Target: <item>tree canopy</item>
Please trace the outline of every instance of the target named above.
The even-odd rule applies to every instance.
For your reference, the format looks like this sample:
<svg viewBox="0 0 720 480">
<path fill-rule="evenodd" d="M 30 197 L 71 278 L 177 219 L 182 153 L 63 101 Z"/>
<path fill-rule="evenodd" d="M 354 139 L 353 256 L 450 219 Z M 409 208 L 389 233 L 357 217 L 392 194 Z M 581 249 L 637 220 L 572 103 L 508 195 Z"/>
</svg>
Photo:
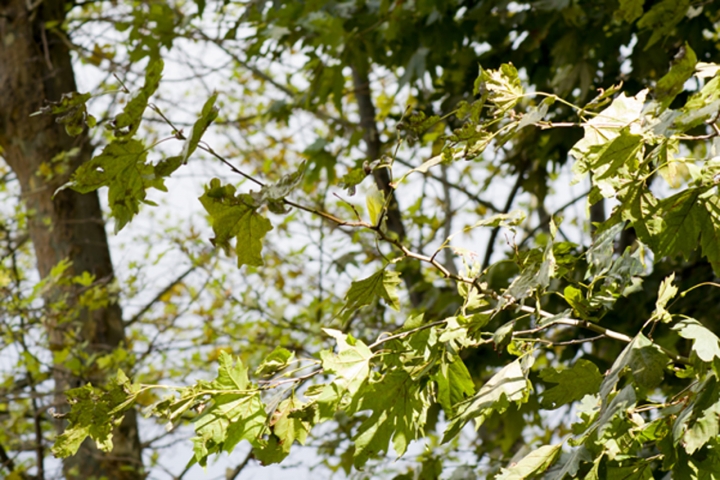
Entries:
<svg viewBox="0 0 720 480">
<path fill-rule="evenodd" d="M 0 8 L 0 156 L 0 293 L 0 471 L 14 479 L 87 478 L 203 478 L 202 468 L 228 467 L 222 478 L 239 478 L 246 469 L 274 464 L 355 478 L 466 479 L 720 478 L 720 279 L 720 3 L 683 0 L 506 0 L 127 1 L 8 0 Z M 115 229 L 106 235 L 103 214 Z"/>
</svg>

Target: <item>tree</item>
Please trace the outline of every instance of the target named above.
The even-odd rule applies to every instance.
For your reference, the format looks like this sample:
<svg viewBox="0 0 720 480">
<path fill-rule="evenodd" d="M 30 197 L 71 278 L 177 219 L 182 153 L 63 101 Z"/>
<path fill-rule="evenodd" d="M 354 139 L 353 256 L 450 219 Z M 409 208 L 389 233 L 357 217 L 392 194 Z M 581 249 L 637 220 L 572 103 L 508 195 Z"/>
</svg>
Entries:
<svg viewBox="0 0 720 480">
<path fill-rule="evenodd" d="M 235 477 L 252 461 L 277 464 L 307 443 L 327 469 L 403 478 L 488 475 L 495 478 L 649 478 L 669 472 L 680 479 L 718 476 L 718 402 L 717 276 L 720 271 L 717 144 L 720 82 L 717 42 L 718 5 L 674 1 L 532 2 L 196 2 L 192 5 L 157 2 L 100 3 L 10 2 L 3 12 L 2 84 L 14 94 L 3 99 L 0 147 L 10 170 L 5 176 L 6 196 L 22 193 L 24 202 L 4 218 L 3 336 L 18 366 L 5 371 L 6 428 L 0 439 L 3 468 L 15 475 L 43 477 L 48 441 L 68 477 L 142 477 L 141 448 L 148 468 L 162 469 L 161 444 L 193 430 L 188 465 L 174 477 L 225 452 L 244 451 L 227 476 Z M 114 279 L 96 191 L 102 188 L 116 232 L 133 227 L 155 204 L 155 191 L 173 190 L 189 170 L 208 224 L 170 227 L 160 236 L 188 268 L 144 298 L 142 279 L 150 265 L 133 266 L 119 284 Z M 169 82 L 179 61 L 206 90 L 189 120 Z M 70 54 L 110 76 L 87 93 L 75 92 Z M 201 160 L 216 163 L 214 179 L 200 182 Z M 146 302 L 124 321 L 120 307 L 135 298 Z M 137 407 L 171 430 L 160 434 L 151 420 L 136 422 Z M 390 450 L 412 462 L 392 467 Z M 147 236 L 141 244 L 149 259 L 156 246 Z M 568 193 L 570 184 L 588 185 L 578 196 Z M 413 441 L 426 443 L 422 454 L 408 448 Z M 63 433 L 55 436 L 48 425 L 54 417 Z M 36 459 L 18 456 L 29 445 Z M 39 278 L 25 270 L 35 260 Z M 584 201 L 588 215 L 571 210 Z M 111 24 L 112 44 L 101 33 Z M 34 256 L 22 242 L 31 238 Z"/>
<path fill-rule="evenodd" d="M 89 381 L 95 383 L 103 381 L 105 373 L 92 364 L 76 369 L 69 367 L 67 355 L 82 345 L 87 356 L 100 355 L 110 352 L 125 342 L 120 304 L 106 295 L 101 305 L 89 306 L 75 301 L 88 283 L 76 280 L 90 276 L 98 288 L 113 281 L 113 269 L 97 194 L 81 195 L 71 190 L 54 193 L 68 179 L 67 174 L 89 159 L 93 149 L 85 130 L 74 132 L 74 137 L 68 136 L 62 124 L 47 116 L 31 116 L 49 99 L 55 100 L 66 94 L 65 102 L 72 102 L 71 95 L 76 89 L 68 46 L 59 35 L 49 33 L 53 25 L 63 24 L 66 12 L 66 1 L 40 2 L 32 5 L 22 1 L 5 2 L 2 8 L 3 47 L 0 51 L 0 61 L 3 66 L 0 82 L 5 93 L 1 101 L 0 142 L 3 157 L 19 185 L 26 213 L 20 232 L 26 232 L 33 244 L 38 272 L 41 278 L 52 283 L 52 278 L 64 274 L 77 279 L 43 291 L 46 310 L 26 315 L 21 283 L 23 277 L 12 260 L 24 237 L 14 231 L 12 225 L 3 225 L 8 251 L 3 259 L 12 261 L 5 264 L 3 288 L 13 284 L 17 289 L 6 297 L 6 313 L 15 317 L 7 320 L 6 343 L 19 342 L 26 361 L 39 361 L 38 353 L 12 334 L 15 328 L 26 329 L 27 322 L 42 323 L 49 338 L 41 345 L 53 353 L 54 361 L 46 362 L 42 372 L 28 368 L 23 378 L 8 384 L 10 399 L 20 390 L 29 388 L 33 395 L 37 385 L 50 376 L 54 382 L 55 404 L 62 405 L 65 392 Z M 99 455 L 92 442 L 85 442 L 82 454 L 63 463 L 66 478 L 88 478 L 111 474 L 118 478 L 138 478 L 142 466 L 135 414 L 130 411 L 114 434 L 116 450 L 113 456 Z M 33 396 L 31 403 L 37 454 L 37 478 L 43 478 L 44 438 L 46 414 L 37 398 Z M 0 450 L 4 466 L 12 471 L 13 461 L 4 450 Z M 63 303 L 76 304 L 70 319 Z"/>
</svg>

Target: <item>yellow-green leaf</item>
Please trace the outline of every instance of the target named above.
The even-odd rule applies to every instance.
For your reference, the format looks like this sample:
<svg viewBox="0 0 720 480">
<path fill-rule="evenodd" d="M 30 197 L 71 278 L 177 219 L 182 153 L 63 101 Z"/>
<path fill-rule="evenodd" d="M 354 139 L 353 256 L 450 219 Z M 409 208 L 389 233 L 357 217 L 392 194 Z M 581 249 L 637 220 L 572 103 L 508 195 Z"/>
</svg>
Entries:
<svg viewBox="0 0 720 480">
<path fill-rule="evenodd" d="M 397 287 L 400 282 L 400 273 L 384 269 L 362 280 L 352 282 L 351 286 L 345 297 L 346 303 L 344 309 L 348 312 L 353 312 L 359 308 L 370 304 L 378 298 L 382 298 L 389 306 L 395 310 L 399 310 L 399 298 L 397 292 Z"/>
<path fill-rule="evenodd" d="M 271 223 L 257 212 L 257 207 L 252 197 L 247 194 L 235 194 L 235 188 L 230 185 L 222 186 L 219 179 L 213 179 L 200 198 L 202 204 L 210 216 L 211 225 L 216 236 L 212 241 L 214 245 L 219 246 L 229 251 L 231 238 L 237 239 L 235 249 L 238 261 L 238 267 L 243 265 L 262 266 L 263 262 L 261 254 L 263 237 L 272 229 Z"/>
</svg>

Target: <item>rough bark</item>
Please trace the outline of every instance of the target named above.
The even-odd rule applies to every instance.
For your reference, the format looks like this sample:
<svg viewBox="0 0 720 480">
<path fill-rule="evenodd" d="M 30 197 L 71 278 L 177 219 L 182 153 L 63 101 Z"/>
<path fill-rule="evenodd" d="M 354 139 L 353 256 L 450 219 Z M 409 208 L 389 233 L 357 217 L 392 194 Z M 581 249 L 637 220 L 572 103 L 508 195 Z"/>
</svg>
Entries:
<svg viewBox="0 0 720 480">
<path fill-rule="evenodd" d="M 73 138 L 66 134 L 64 128 L 49 116 L 29 116 L 42 107 L 45 99 L 58 100 L 63 93 L 76 90 L 69 49 L 60 36 L 45 28 L 46 22 L 54 21 L 61 25 L 65 16 L 66 2 L 62 0 L 29 1 L 23 0 L 0 0 L 0 134 L 2 155 L 19 180 L 24 204 L 30 214 L 29 231 L 34 246 L 39 274 L 44 278 L 58 262 L 66 258 L 72 262 L 71 274 L 90 272 L 97 279 L 107 281 L 113 279 L 113 270 L 99 201 L 96 193 L 81 195 L 66 189 L 53 197 L 53 193 L 68 177 L 60 175 L 48 181 L 38 174 L 41 164 L 75 147 L 80 149 L 68 171 L 90 158 L 92 148 L 86 134 Z M 115 450 L 108 455 L 98 451 L 92 442 L 86 441 L 77 455 L 63 462 L 63 470 L 67 479 L 84 479 L 101 478 L 126 480 L 144 478 L 135 412 L 131 410 L 113 436 Z M 51 349 L 64 348 L 70 340 L 67 334 L 71 329 L 77 337 L 72 342 L 84 343 L 90 352 L 106 352 L 123 345 L 125 339 L 120 305 L 112 303 L 105 308 L 81 312 L 76 323 L 63 323 L 50 319 L 47 327 Z M 61 365 L 55 365 L 56 401 L 61 412 L 66 403 L 62 391 L 91 381 L 95 384 L 104 384 L 101 371 L 92 368 L 80 378 L 72 374 Z"/>
</svg>

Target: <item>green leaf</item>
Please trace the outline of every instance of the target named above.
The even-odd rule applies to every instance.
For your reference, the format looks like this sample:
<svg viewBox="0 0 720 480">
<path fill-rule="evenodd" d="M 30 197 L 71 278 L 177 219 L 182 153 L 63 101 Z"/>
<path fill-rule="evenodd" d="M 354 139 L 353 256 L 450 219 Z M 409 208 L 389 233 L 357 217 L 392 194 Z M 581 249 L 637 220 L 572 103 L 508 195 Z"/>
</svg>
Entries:
<svg viewBox="0 0 720 480">
<path fill-rule="evenodd" d="M 295 357 L 295 353 L 288 350 L 282 347 L 276 347 L 263 361 L 255 371 L 255 375 L 268 376 L 272 376 L 286 368 Z"/>
<path fill-rule="evenodd" d="M 494 349 L 499 352 L 503 352 L 510 343 L 512 339 L 512 335 L 515 325 L 515 321 L 510 321 L 500 327 L 493 333 L 492 340 L 494 345 Z"/>
<path fill-rule="evenodd" d="M 369 375 L 369 363 L 373 356 L 372 352 L 364 343 L 336 330 L 324 329 L 326 333 L 332 336 L 337 340 L 338 354 L 321 350 L 320 355 L 325 372 L 337 375 L 332 383 L 340 388 L 341 393 L 346 393 L 352 396 L 356 394 Z"/>
<path fill-rule="evenodd" d="M 284 445 L 278 437 L 273 434 L 271 434 L 268 439 L 258 440 L 253 447 L 252 452 L 253 456 L 264 466 L 280 463 L 288 456 L 289 452 L 285 450 Z"/>
<path fill-rule="evenodd" d="M 590 310 L 591 308 L 588 301 L 585 297 L 580 289 L 571 285 L 565 287 L 563 293 L 563 297 L 573 309 L 576 314 L 581 318 L 586 319 L 590 317 Z"/>
<path fill-rule="evenodd" d="M 623 231 L 625 225 L 624 222 L 620 222 L 599 233 L 586 253 L 586 257 L 588 262 L 593 268 L 588 269 L 585 278 L 586 280 L 595 275 L 599 275 L 607 271 L 613 263 L 615 238 Z"/>
<path fill-rule="evenodd" d="M 162 178 L 158 178 L 155 174 L 155 168 L 147 162 L 147 151 L 141 142 L 133 139 L 126 141 L 114 141 L 105 147 L 101 153 L 79 167 L 74 174 L 71 181 L 62 188 L 68 187 L 80 193 L 88 193 L 104 186 L 109 187 L 108 194 L 108 201 L 112 215 L 115 219 L 115 232 L 120 231 L 139 211 L 140 202 L 145 202 L 147 189 L 152 187 L 162 191 L 166 191 Z"/>
<path fill-rule="evenodd" d="M 356 192 L 356 186 L 360 184 L 366 178 L 368 174 L 364 168 L 360 167 L 351 170 L 340 179 L 339 186 L 347 190 L 348 195 L 353 196 Z"/>
<path fill-rule="evenodd" d="M 620 84 L 613 85 L 608 88 L 604 89 L 599 89 L 598 95 L 589 102 L 583 107 L 583 110 L 595 110 L 604 106 L 612 101 L 612 97 L 619 92 L 622 88 L 622 83 L 618 83 Z M 622 2 L 625 0 L 619 0 Z"/>
<path fill-rule="evenodd" d="M 720 102 L 720 76 L 716 76 L 706 83 L 700 91 L 692 95 L 684 106 L 680 110 L 681 114 L 675 119 L 673 126 L 684 131 L 693 128 L 702 124 L 716 115 Z"/>
<path fill-rule="evenodd" d="M 30 115 L 31 117 L 42 114 L 61 115 L 56 118 L 56 122 L 64 125 L 68 135 L 73 136 L 79 135 L 84 131 L 85 126 L 94 127 L 97 122 L 95 118 L 87 112 L 87 107 L 86 102 L 93 96 L 89 93 L 70 92 L 70 93 L 62 93 L 60 101 L 52 102 L 46 102 L 46 106 Z"/>
<path fill-rule="evenodd" d="M 640 239 L 649 244 L 655 254 L 659 257 L 682 255 L 688 259 L 700 245 L 702 253 L 712 265 L 715 272 L 720 272 L 720 200 L 709 187 L 693 187 L 658 202 L 642 185 L 631 189 L 628 196 L 622 199 L 624 203 L 631 205 L 623 211 L 623 218 L 630 220 Z"/>
<path fill-rule="evenodd" d="M 628 149 L 620 149 L 621 144 L 625 142 L 629 144 L 635 141 L 635 130 L 640 128 L 642 117 L 642 112 L 647 91 L 643 90 L 634 97 L 628 97 L 623 93 L 612 102 L 609 106 L 583 125 L 584 137 L 571 149 L 571 155 L 577 160 L 573 167 L 574 176 L 572 182 L 577 184 L 588 172 L 590 167 L 600 156 L 605 150 L 610 142 L 617 138 L 624 129 L 626 138 L 615 147 L 622 153 Z M 614 156 L 608 156 L 603 161 L 603 165 L 613 160 Z"/>
<path fill-rule="evenodd" d="M 720 350 L 719 339 L 715 334 L 696 320 L 688 318 L 680 321 L 671 328 L 678 332 L 680 336 L 693 341 L 692 351 L 704 362 L 712 362 L 714 358 L 720 358 Z"/>
<path fill-rule="evenodd" d="M 656 306 L 651 318 L 666 323 L 672 322 L 672 317 L 668 311 L 665 308 L 668 302 L 677 294 L 678 288 L 672 284 L 675 278 L 675 274 L 673 273 L 664 279 L 661 284 L 656 302 Z"/>
<path fill-rule="evenodd" d="M 480 69 L 479 82 L 479 89 L 480 91 L 489 93 L 488 99 L 495 104 L 500 111 L 504 112 L 514 107 L 522 97 L 524 90 L 517 70 L 511 63 L 501 65 L 500 69 L 496 70 L 488 70 Z"/>
<path fill-rule="evenodd" d="M 133 407 L 139 389 L 131 383 L 123 371 L 119 370 L 116 377 L 106 390 L 94 387 L 88 383 L 82 387 L 71 389 L 65 393 L 72 408 L 67 417 L 69 425 L 63 433 L 56 438 L 52 451 L 58 458 L 66 458 L 76 454 L 83 441 L 89 436 L 95 441 L 98 448 L 106 453 L 113 449 L 112 434 L 113 429 L 120 424 L 126 411 Z"/>
<path fill-rule="evenodd" d="M 311 427 L 310 423 L 298 414 L 303 406 L 302 402 L 298 401 L 293 393 L 291 396 L 279 404 L 270 421 L 272 433 L 267 440 L 258 441 L 258 444 L 254 446 L 253 453 L 263 465 L 281 462 L 290 452 L 292 445 L 296 441 L 302 445 L 306 440 Z"/>
<path fill-rule="evenodd" d="M 691 455 L 700 449 L 713 439 L 717 437 L 720 432 L 720 402 L 718 396 L 718 381 L 714 375 L 708 375 L 701 383 L 693 387 L 694 398 L 678 416 L 672 429 L 673 443 L 677 444 L 682 441 L 685 451 Z"/>
<path fill-rule="evenodd" d="M 643 8 L 644 0 L 619 0 L 619 8 L 615 11 L 614 16 L 617 20 L 623 20 L 628 23 L 632 23 L 643 15 Z"/>
<path fill-rule="evenodd" d="M 159 58 L 153 58 L 149 62 L 145 70 L 145 79 L 143 87 L 135 93 L 125 106 L 122 112 L 116 116 L 110 124 L 114 134 L 118 139 L 132 137 L 139 128 L 144 112 L 147 107 L 149 99 L 155 92 L 158 88 L 164 66 L 163 60 Z"/>
<path fill-rule="evenodd" d="M 427 412 L 430 402 L 421 383 L 413 380 L 409 374 L 400 368 L 386 374 L 378 381 L 371 383 L 365 391 L 356 399 L 348 413 L 370 410 L 371 414 L 359 427 L 356 435 L 353 439 L 355 446 L 354 464 L 357 469 L 363 467 L 368 459 L 375 456 L 382 451 L 387 452 L 389 443 L 392 438 L 394 450 L 400 457 L 404 454 L 409 443 L 419 437 L 427 419 Z"/>
<path fill-rule="evenodd" d="M 658 172 L 671 188 L 678 189 L 682 184 L 683 179 L 682 166 L 687 168 L 688 164 L 679 159 L 675 156 L 679 151 L 679 140 L 675 137 L 661 142 L 652 152 L 650 156 L 658 167 Z"/>
<path fill-rule="evenodd" d="M 541 262 L 535 262 L 524 267 L 520 273 L 512 282 L 504 293 L 496 308 L 498 311 L 509 304 L 516 303 L 528 296 L 536 289 L 545 288 L 549 285 L 550 279 L 554 277 L 556 263 L 552 248 L 552 241 L 545 248 Z"/>
<path fill-rule="evenodd" d="M 690 2 L 689 0 L 664 0 L 653 5 L 651 9 L 643 15 L 641 19 L 637 22 L 637 26 L 642 30 L 650 30 L 652 33 L 646 45 L 644 50 L 647 50 L 658 41 L 669 34 L 687 13 Z"/>
<path fill-rule="evenodd" d="M 700 221 L 700 228 L 701 232 L 700 243 L 702 253 L 710 263 L 716 275 L 720 275 L 720 198 L 711 190 L 714 194 L 710 197 L 700 196 L 704 200 L 695 208 L 703 208 L 698 215 Z"/>
<path fill-rule="evenodd" d="M 714 404 L 709 408 L 705 409 L 701 414 L 687 430 L 683 438 L 686 452 L 691 455 L 695 453 L 720 435 L 720 427 L 718 423 L 720 416 L 720 402 Z"/>
<path fill-rule="evenodd" d="M 554 445 L 545 445 L 531 452 L 517 463 L 507 469 L 503 468 L 500 474 L 495 477 L 496 480 L 524 480 L 534 475 L 539 474 L 546 470 L 557 458 L 561 451 L 562 443 Z"/>
<path fill-rule="evenodd" d="M 600 414 L 594 425 L 597 427 L 598 435 L 601 439 L 615 439 L 617 436 L 617 431 L 612 427 L 615 427 L 613 420 L 616 416 L 625 414 L 626 411 L 636 403 L 637 399 L 633 384 L 628 384 L 619 392 L 613 396 L 612 400 L 603 403 Z"/>
<path fill-rule="evenodd" d="M 443 436 L 444 443 L 455 437 L 469 420 L 476 418 L 479 425 L 487 414 L 492 410 L 502 413 L 512 402 L 521 402 L 526 399 L 529 389 L 529 383 L 521 367 L 520 360 L 518 359 L 505 366 L 499 371 L 472 397 L 459 406 L 459 414 L 452 418 Z"/>
<path fill-rule="evenodd" d="M 593 362 L 583 359 L 579 359 L 571 368 L 562 370 L 551 368 L 541 370 L 540 377 L 543 381 L 558 384 L 543 393 L 541 404 L 544 408 L 554 409 L 566 404 L 582 399 L 586 394 L 596 394 L 604 377 Z"/>
<path fill-rule="evenodd" d="M 302 179 L 305 167 L 304 161 L 295 172 L 282 176 L 280 180 L 273 184 L 263 186 L 259 192 L 255 192 L 251 191 L 250 194 L 258 206 L 267 204 L 269 209 L 274 213 L 280 214 L 284 214 L 288 212 L 287 208 L 283 203 L 284 198 L 296 188 Z"/>
<path fill-rule="evenodd" d="M 240 441 L 246 440 L 254 445 L 264 429 L 267 416 L 257 388 L 249 382 L 246 369 L 238 358 L 235 363 L 227 352 L 222 352 L 219 361 L 220 365 L 217 378 L 209 385 L 214 391 L 211 404 L 194 421 L 196 435 L 193 439 L 194 447 L 194 458 L 201 466 L 205 466 L 209 455 L 223 451 L 230 453 Z"/>
<path fill-rule="evenodd" d="M 218 96 L 217 92 L 212 94 L 204 104 L 199 117 L 194 124 L 190 136 L 186 139 L 183 150 L 180 156 L 182 159 L 182 163 L 186 163 L 191 155 L 194 153 L 203 135 L 212 121 L 216 119 L 218 115 L 218 109 L 214 106 Z"/>
<path fill-rule="evenodd" d="M 270 222 L 256 211 L 256 205 L 252 197 L 247 194 L 241 194 L 235 195 L 235 188 L 230 185 L 221 186 L 220 179 L 213 179 L 205 189 L 205 193 L 199 199 L 210 216 L 210 221 L 216 237 L 210 240 L 215 246 L 219 246 L 228 251 L 230 247 L 229 242 L 231 238 L 236 238 L 236 250 L 238 267 L 243 265 L 262 266 L 263 262 L 261 254 L 263 237 L 273 228 Z"/>
<path fill-rule="evenodd" d="M 618 257 L 613 262 L 607 273 L 608 279 L 612 279 L 613 284 L 605 284 L 608 289 L 612 289 L 617 287 L 617 291 L 622 295 L 626 297 L 642 289 L 642 276 L 644 276 L 647 270 L 646 260 L 647 252 L 646 247 L 638 240 L 634 249 L 628 248 Z M 614 299 L 610 302 L 602 304 L 609 309 Z M 595 294 L 594 298 L 599 295 Z"/>
<path fill-rule="evenodd" d="M 400 273 L 384 269 L 367 278 L 357 281 L 353 281 L 345 297 L 346 303 L 343 308 L 346 312 L 351 313 L 364 306 L 372 304 L 376 299 L 381 298 L 392 308 L 397 311 L 400 306 L 397 291 L 397 287 L 400 282 Z"/>
<path fill-rule="evenodd" d="M 620 134 L 603 146 L 602 153 L 590 162 L 591 169 L 595 174 L 593 177 L 593 183 L 598 184 L 604 196 L 608 197 L 611 196 L 604 192 L 603 185 L 600 181 L 614 176 L 623 167 L 627 167 L 628 170 L 633 171 L 637 169 L 637 161 L 638 155 L 642 150 L 644 144 L 642 136 L 630 133 L 630 128 L 624 128 L 619 132 Z"/>
<path fill-rule="evenodd" d="M 600 386 L 600 395 L 603 401 L 607 399 L 622 375 L 626 369 L 630 369 L 636 382 L 646 388 L 653 388 L 662 382 L 665 368 L 670 361 L 667 355 L 641 333 L 629 343 L 616 360 Z"/>
<path fill-rule="evenodd" d="M 377 226 L 381 218 L 381 215 L 385 205 L 385 201 L 383 192 L 379 190 L 373 182 L 368 188 L 366 196 L 366 204 L 371 224 Z"/>
<path fill-rule="evenodd" d="M 683 91 L 685 82 L 694 74 L 697 58 L 694 52 L 686 41 L 679 54 L 674 57 L 670 71 L 659 80 L 655 89 L 656 99 L 666 108 L 670 105 L 676 96 Z"/>
<path fill-rule="evenodd" d="M 441 475 L 443 470 L 443 463 L 441 459 L 435 456 L 428 458 L 422 462 L 422 468 L 417 479 L 418 480 L 434 480 L 439 479 Z"/>
<path fill-rule="evenodd" d="M 629 364 L 633 377 L 638 384 L 649 389 L 656 387 L 662 383 L 664 376 L 664 370 L 670 360 L 668 356 L 656 345 L 649 340 L 642 333 L 637 335 Z"/>
<path fill-rule="evenodd" d="M 545 477 L 548 480 L 562 480 L 568 475 L 575 477 L 579 469 L 582 462 L 589 462 L 593 460 L 593 458 L 590 452 L 584 445 L 581 445 L 568 454 L 563 453 L 553 468 L 548 471 Z"/>
<path fill-rule="evenodd" d="M 289 451 L 291 444 L 295 441 L 302 445 L 306 442 L 311 426 L 307 421 L 298 414 L 303 406 L 302 402 L 298 401 L 294 394 L 279 405 L 274 420 L 273 431 L 283 442 L 283 446 Z"/>
<path fill-rule="evenodd" d="M 448 243 L 457 236 L 471 231 L 474 229 L 481 227 L 514 227 L 518 226 L 524 222 L 526 218 L 526 212 L 519 210 L 514 210 L 508 213 L 499 213 L 483 219 L 470 226 L 464 228 L 460 231 L 454 233 L 447 237 L 446 243 Z"/>
<path fill-rule="evenodd" d="M 222 351 L 218 360 L 219 364 L 218 376 L 211 384 L 212 388 L 220 390 L 244 390 L 248 388 L 249 382 L 247 370 L 240 361 L 234 363 L 231 355 L 227 351 Z"/>
<path fill-rule="evenodd" d="M 334 417 L 338 409 L 356 399 L 361 389 L 366 388 L 366 382 L 370 373 L 370 362 L 373 357 L 373 352 L 362 342 L 337 330 L 329 329 L 323 329 L 325 333 L 335 338 L 337 342 L 338 352 L 334 353 L 326 350 L 319 351 L 323 369 L 328 373 L 336 375 L 332 383 L 315 387 L 312 392 L 305 392 L 306 396 L 315 401 L 306 408 L 316 424 Z"/>
<path fill-rule="evenodd" d="M 658 202 L 651 192 L 642 184 L 637 183 L 632 185 L 628 190 L 628 194 L 618 196 L 624 206 L 621 212 L 622 219 L 628 221 L 635 230 L 639 239 L 652 247 L 653 243 L 658 235 L 662 230 L 664 223 L 662 215 L 658 214 Z"/>
<path fill-rule="evenodd" d="M 554 102 L 554 97 L 549 97 L 542 101 L 541 106 L 533 106 L 529 108 L 526 113 L 522 115 L 522 117 L 517 126 L 518 130 L 542 121 L 547 114 L 549 108 Z"/>
<path fill-rule="evenodd" d="M 699 204 L 700 189 L 691 188 L 672 196 L 658 204 L 658 213 L 662 216 L 664 223 L 662 230 L 651 241 L 650 245 L 656 255 L 660 257 L 681 254 L 688 259 L 698 246 L 701 233 L 703 208 Z"/>
<path fill-rule="evenodd" d="M 474 383 L 464 363 L 461 358 L 457 357 L 451 362 L 442 362 L 433 377 L 438 386 L 437 399 L 448 418 L 452 417 L 456 411 L 455 407 L 458 403 L 463 401 L 468 397 L 473 395 L 475 391 Z"/>
<path fill-rule="evenodd" d="M 650 462 L 640 462 L 634 465 L 621 467 L 615 466 L 609 466 L 607 470 L 607 478 L 613 478 L 627 480 L 649 480 L 653 478 L 653 469 Z"/>
<path fill-rule="evenodd" d="M 171 156 L 159 161 L 155 167 L 155 172 L 158 177 L 163 178 L 170 176 L 174 172 L 181 166 L 183 165 L 183 156 Z"/>
</svg>

